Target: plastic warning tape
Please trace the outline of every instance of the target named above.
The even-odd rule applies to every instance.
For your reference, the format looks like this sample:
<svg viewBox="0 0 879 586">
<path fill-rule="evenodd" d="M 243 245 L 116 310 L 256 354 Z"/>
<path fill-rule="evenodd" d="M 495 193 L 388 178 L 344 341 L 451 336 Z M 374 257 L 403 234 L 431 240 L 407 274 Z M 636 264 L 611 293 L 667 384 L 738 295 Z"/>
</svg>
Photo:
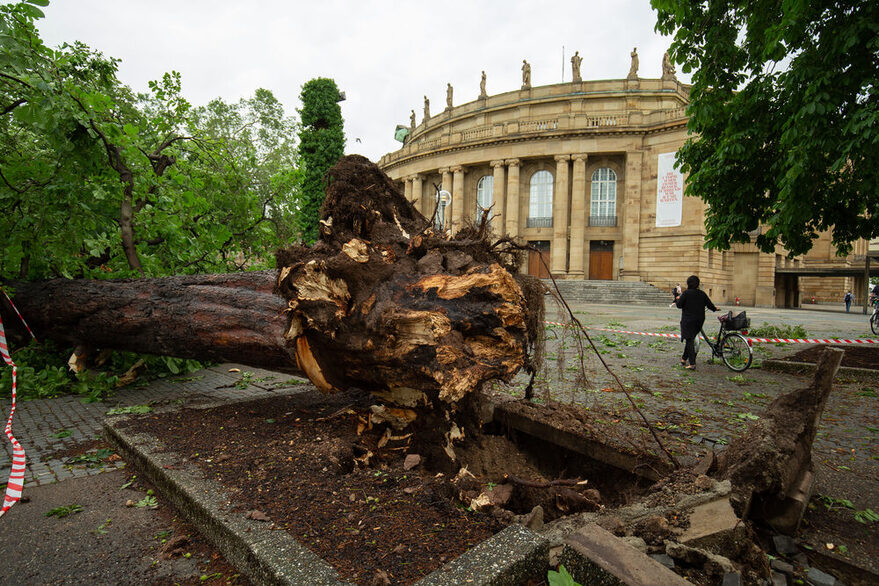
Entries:
<svg viewBox="0 0 879 586">
<path fill-rule="evenodd" d="M 839 339 L 835 338 L 823 339 L 794 339 L 772 338 L 763 338 L 749 337 L 745 336 L 746 340 L 751 343 L 779 343 L 802 344 L 879 344 L 879 339 Z M 681 335 L 677 334 L 642 332 L 602 328 L 587 328 L 591 330 L 637 335 L 672 338 L 679 339 Z M 543 323 L 550 325 L 566 327 L 572 325 L 563 323 L 544 321 Z"/>
<path fill-rule="evenodd" d="M 0 288 L 0 290 L 6 298 L 8 300 L 9 304 L 18 316 L 22 323 L 29 333 L 34 340 L 34 341 L 38 341 L 35 335 L 28 325 L 19 311 L 7 293 L 4 288 Z"/>
<path fill-rule="evenodd" d="M 22 493 L 26 463 L 25 450 L 12 434 L 12 423 L 16 405 L 17 368 L 10 355 L 1 317 L 0 319 L 0 355 L 5 363 L 12 367 L 12 404 L 10 414 L 5 429 L 5 433 L 12 445 L 12 465 L 0 514 L 0 516 L 6 513 L 13 504 L 20 500 Z"/>
</svg>

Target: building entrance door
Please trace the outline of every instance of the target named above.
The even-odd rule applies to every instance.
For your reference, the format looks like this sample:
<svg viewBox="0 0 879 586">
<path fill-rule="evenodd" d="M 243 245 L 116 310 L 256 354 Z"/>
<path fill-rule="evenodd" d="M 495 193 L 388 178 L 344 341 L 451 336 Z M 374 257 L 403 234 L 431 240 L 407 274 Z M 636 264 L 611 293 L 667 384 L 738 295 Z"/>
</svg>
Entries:
<svg viewBox="0 0 879 586">
<path fill-rule="evenodd" d="M 529 245 L 538 250 L 529 250 L 528 265 L 528 274 L 543 279 L 547 279 L 551 277 L 548 269 L 550 261 L 550 241 L 529 241 Z"/>
<path fill-rule="evenodd" d="M 613 280 L 613 241 L 590 241 L 589 276 L 589 280 Z"/>
</svg>

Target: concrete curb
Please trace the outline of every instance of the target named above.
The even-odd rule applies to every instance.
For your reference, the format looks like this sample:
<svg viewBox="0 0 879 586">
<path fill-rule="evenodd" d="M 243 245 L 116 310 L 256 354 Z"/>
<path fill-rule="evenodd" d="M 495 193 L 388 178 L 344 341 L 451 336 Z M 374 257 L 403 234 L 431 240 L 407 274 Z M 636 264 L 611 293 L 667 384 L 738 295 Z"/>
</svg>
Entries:
<svg viewBox="0 0 879 586">
<path fill-rule="evenodd" d="M 151 436 L 140 434 L 130 435 L 119 427 L 128 417 L 108 417 L 104 423 L 104 435 L 125 460 L 150 481 L 226 558 L 231 564 L 257 584 L 309 584 L 332 585 L 344 584 L 334 569 L 282 530 L 273 530 L 264 522 L 245 519 L 243 513 L 231 511 L 231 503 L 223 487 L 217 482 L 205 477 L 195 466 L 182 464 L 175 458 L 159 452 L 163 447 Z"/>
<path fill-rule="evenodd" d="M 813 363 L 799 362 L 782 360 L 770 359 L 763 361 L 762 368 L 770 371 L 801 375 L 813 375 L 817 366 Z M 871 369 L 858 368 L 852 367 L 840 367 L 835 376 L 835 380 L 846 379 L 869 383 L 879 383 L 879 371 Z"/>
<path fill-rule="evenodd" d="M 128 434 L 120 426 L 130 418 L 123 416 L 106 418 L 103 427 L 105 437 L 128 463 L 153 484 L 226 558 L 231 564 L 257 584 L 298 584 L 331 585 L 344 584 L 335 569 L 299 543 L 284 530 L 276 530 L 266 523 L 248 519 L 239 511 L 232 511 L 232 504 L 223 486 L 207 477 L 194 465 L 183 463 L 162 451 L 164 447 L 154 438 L 144 434 Z M 511 586 L 524 583 L 531 579 L 544 579 L 549 566 L 549 542 L 523 526 L 513 525 L 474 547 L 417 583 L 423 586 L 452 586 L 466 583 L 478 586 Z"/>
</svg>

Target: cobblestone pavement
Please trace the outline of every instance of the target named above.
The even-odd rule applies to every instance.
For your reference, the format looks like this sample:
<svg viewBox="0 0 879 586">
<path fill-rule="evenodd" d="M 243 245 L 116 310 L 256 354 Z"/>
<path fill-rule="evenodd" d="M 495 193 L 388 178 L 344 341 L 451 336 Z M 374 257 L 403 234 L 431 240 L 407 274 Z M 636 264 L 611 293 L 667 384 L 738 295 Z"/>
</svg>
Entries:
<svg viewBox="0 0 879 586">
<path fill-rule="evenodd" d="M 270 396 L 283 389 L 308 382 L 301 378 L 234 364 L 221 364 L 190 375 L 156 380 L 144 386 L 133 386 L 117 391 L 114 396 L 102 402 L 84 403 L 79 395 L 18 402 L 12 428 L 13 434 L 26 451 L 25 488 L 96 474 L 105 471 L 124 467 L 124 461 L 108 462 L 104 459 L 99 467 L 68 463 L 71 450 L 100 438 L 103 418 L 108 410 L 139 405 L 149 405 L 158 411 L 232 400 L 249 400 Z M 5 483 L 11 464 L 11 443 L 3 436 L 0 454 L 0 483 Z M 4 423 L 8 415 L 11 401 L 1 400 L 0 409 Z M 236 367 L 241 372 L 229 372 Z"/>
</svg>

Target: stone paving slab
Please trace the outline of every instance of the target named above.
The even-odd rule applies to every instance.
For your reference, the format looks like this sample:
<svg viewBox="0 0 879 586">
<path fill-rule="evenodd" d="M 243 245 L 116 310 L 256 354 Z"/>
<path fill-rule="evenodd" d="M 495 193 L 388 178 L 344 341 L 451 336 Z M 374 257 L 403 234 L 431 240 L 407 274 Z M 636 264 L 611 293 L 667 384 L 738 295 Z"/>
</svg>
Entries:
<svg viewBox="0 0 879 586">
<path fill-rule="evenodd" d="M 291 385 L 310 384 L 303 378 L 236 364 L 219 364 L 188 375 L 155 380 L 146 385 L 134 385 L 116 391 L 113 396 L 100 402 L 86 403 L 81 396 L 66 396 L 50 399 L 18 401 L 12 427 L 13 434 L 25 449 L 26 455 L 25 488 L 86 476 L 124 467 L 124 461 L 104 462 L 98 467 L 69 464 L 53 455 L 62 450 L 68 450 L 102 437 L 102 422 L 107 411 L 113 408 L 149 404 L 158 411 L 228 401 L 244 401 L 274 395 Z M 3 436 L 0 452 L 0 483 L 5 482 L 11 466 L 11 443 Z M 0 400 L 0 412 L 4 422 L 8 417 L 11 400 Z M 236 367 L 241 372 L 229 372 Z"/>
</svg>

